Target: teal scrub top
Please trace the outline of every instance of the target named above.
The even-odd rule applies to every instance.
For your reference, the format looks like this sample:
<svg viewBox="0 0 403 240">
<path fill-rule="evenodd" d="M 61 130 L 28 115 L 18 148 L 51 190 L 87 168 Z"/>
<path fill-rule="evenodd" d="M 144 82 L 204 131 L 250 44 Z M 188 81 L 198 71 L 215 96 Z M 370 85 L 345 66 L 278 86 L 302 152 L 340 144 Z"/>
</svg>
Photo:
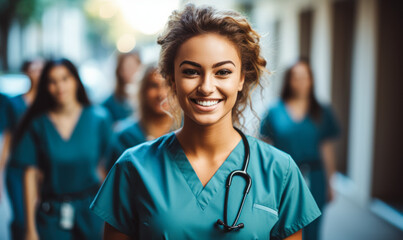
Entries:
<svg viewBox="0 0 403 240">
<path fill-rule="evenodd" d="M 247 197 L 238 223 L 244 223 L 245 227 L 238 231 L 226 232 L 216 225 L 216 221 L 223 218 L 226 178 L 232 171 L 242 169 L 244 161 L 244 145 L 241 140 L 204 188 L 188 160 L 176 137 L 175 133 L 170 133 L 153 141 L 147 142 L 125 151 L 112 168 L 91 206 L 92 211 L 119 231 L 136 239 L 281 239 L 293 234 L 316 219 L 321 214 L 297 167 L 290 156 L 261 141 L 251 137 L 247 137 L 250 147 L 250 162 L 247 171 L 253 180 L 250 192 Z M 239 207 L 243 194 L 245 183 L 242 177 L 234 177 L 230 191 L 228 209 L 229 223 L 232 224 Z"/>
<path fill-rule="evenodd" d="M 112 134 L 111 122 L 106 111 L 98 107 L 88 106 L 83 108 L 81 115 L 72 133 L 71 137 L 67 140 L 63 139 L 49 118 L 46 113 L 34 118 L 19 142 L 13 151 L 10 162 L 11 165 L 22 168 L 30 166 L 35 166 L 42 170 L 44 177 L 42 189 L 42 194 L 47 195 L 58 195 L 76 193 L 84 191 L 101 183 L 97 173 L 97 167 L 107 148 Z"/>
<path fill-rule="evenodd" d="M 5 95 L 1 93 L 0 94 L 0 135 L 5 129 L 9 129 L 10 127 L 10 120 L 8 116 L 10 114 L 11 110 L 10 99 Z"/>
<path fill-rule="evenodd" d="M 139 122 L 134 122 L 119 132 L 115 134 L 113 142 L 110 151 L 109 157 L 108 157 L 106 166 L 108 170 L 112 168 L 113 165 L 124 151 L 129 148 L 137 145 L 146 141 L 146 137 L 144 131 L 141 127 Z"/>
<path fill-rule="evenodd" d="M 308 115 L 300 121 L 296 122 L 292 119 L 283 101 L 278 101 L 268 112 L 261 122 L 260 134 L 264 137 L 271 140 L 274 146 L 291 155 L 298 165 L 299 164 L 321 160 L 320 146 L 323 141 L 337 137 L 339 133 L 339 128 L 331 108 L 322 106 L 322 112 L 320 120 L 316 122 Z"/>
<path fill-rule="evenodd" d="M 109 112 L 111 116 L 113 122 L 124 119 L 130 116 L 133 112 L 133 108 L 126 99 L 121 100 L 117 98 L 115 94 L 113 94 L 105 100 L 102 104 L 102 106 L 106 108 Z"/>
<path fill-rule="evenodd" d="M 14 132 L 18 125 L 26 111 L 28 107 L 28 106 L 24 99 L 23 94 L 10 98 L 10 111 L 8 116 L 10 123 L 10 129 Z"/>
</svg>

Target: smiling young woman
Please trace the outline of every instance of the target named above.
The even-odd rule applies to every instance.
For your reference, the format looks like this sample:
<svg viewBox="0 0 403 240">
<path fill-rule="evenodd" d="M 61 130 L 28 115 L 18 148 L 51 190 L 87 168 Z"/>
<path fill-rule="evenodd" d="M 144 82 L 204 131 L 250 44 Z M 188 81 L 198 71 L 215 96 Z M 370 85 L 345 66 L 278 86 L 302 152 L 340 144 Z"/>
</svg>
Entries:
<svg viewBox="0 0 403 240">
<path fill-rule="evenodd" d="M 257 85 L 267 63 L 260 55 L 259 37 L 242 15 L 232 11 L 222 12 L 209 7 L 197 7 L 189 3 L 183 11 L 175 11 L 171 16 L 165 31 L 157 41 L 161 45 L 160 68 L 171 89 L 171 99 L 176 100 L 183 112 L 182 129 L 126 151 L 112 168 L 91 207 L 94 212 L 106 221 L 104 239 L 297 239 L 301 239 L 301 229 L 318 217 L 320 213 L 297 167 L 290 156 L 252 137 L 243 135 L 241 131 L 234 128 L 242 117 L 242 112 L 248 103 L 250 89 Z"/>
</svg>

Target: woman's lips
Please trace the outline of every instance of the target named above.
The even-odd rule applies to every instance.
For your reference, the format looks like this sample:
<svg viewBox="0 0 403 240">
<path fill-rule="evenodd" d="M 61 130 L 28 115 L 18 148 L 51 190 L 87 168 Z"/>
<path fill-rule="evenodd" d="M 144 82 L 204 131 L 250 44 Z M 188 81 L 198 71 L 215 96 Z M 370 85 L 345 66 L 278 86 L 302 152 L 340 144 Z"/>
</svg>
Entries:
<svg viewBox="0 0 403 240">
<path fill-rule="evenodd" d="M 202 112 L 207 112 L 212 111 L 217 108 L 218 104 L 223 100 L 220 99 L 191 99 L 191 102 L 195 104 L 192 104 L 199 110 L 204 111 Z"/>
</svg>

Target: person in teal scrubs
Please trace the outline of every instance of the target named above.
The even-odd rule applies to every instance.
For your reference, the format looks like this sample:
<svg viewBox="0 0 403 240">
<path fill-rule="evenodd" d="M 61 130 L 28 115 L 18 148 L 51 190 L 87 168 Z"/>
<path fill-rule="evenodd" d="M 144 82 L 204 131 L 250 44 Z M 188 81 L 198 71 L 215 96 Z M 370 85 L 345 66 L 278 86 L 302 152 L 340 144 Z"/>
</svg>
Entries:
<svg viewBox="0 0 403 240">
<path fill-rule="evenodd" d="M 29 78 L 30 86 L 28 92 L 10 98 L 10 106 L 6 116 L 10 124 L 6 130 L 4 136 L 4 142 L 3 157 L 5 162 L 7 163 L 10 149 L 11 138 L 27 109 L 31 104 L 36 95 L 40 75 L 43 68 L 44 62 L 41 58 L 24 61 L 20 70 Z M 12 204 L 13 211 L 12 234 L 12 238 L 15 240 L 20 240 L 24 239 L 23 233 L 26 226 L 25 219 L 23 199 L 23 187 L 22 183 L 23 173 L 21 169 L 6 165 L 6 183 Z"/>
<path fill-rule="evenodd" d="M 116 85 L 115 92 L 105 100 L 102 104 L 109 112 L 111 116 L 114 123 L 115 123 L 128 117 L 133 114 L 133 105 L 130 101 L 130 97 L 127 89 L 130 84 L 134 84 L 134 77 L 141 65 L 141 61 L 138 52 L 131 52 L 129 53 L 121 54 L 118 58 L 116 70 Z"/>
<path fill-rule="evenodd" d="M 26 239 L 79 239 L 101 239 L 102 229 L 102 221 L 88 210 L 89 205 L 100 185 L 101 177 L 99 171 L 101 161 L 108 147 L 112 132 L 111 120 L 108 114 L 103 108 L 91 106 L 75 66 L 67 59 L 49 60 L 45 66 L 39 82 L 38 93 L 23 119 L 15 135 L 12 146 L 12 153 L 10 162 L 12 166 L 24 169 L 24 190 L 27 224 L 25 235 Z"/>
<path fill-rule="evenodd" d="M 11 239 L 11 231 L 12 212 L 11 205 L 8 194 L 7 189 L 5 185 L 5 160 L 0 153 L 0 213 L 1 218 L 0 225 L 0 239 L 8 240 Z M 4 146 L 4 138 L 3 134 L 5 130 L 9 128 L 9 123 L 7 117 L 6 117 L 9 111 L 10 102 L 9 97 L 4 94 L 0 93 L 0 152 L 1 154 Z"/>
<path fill-rule="evenodd" d="M 141 76 L 140 84 L 138 93 L 139 113 L 139 120 L 132 123 L 115 134 L 114 142 L 112 144 L 110 156 L 107 163 L 107 169 L 109 170 L 113 165 L 121 154 L 128 148 L 135 146 L 148 140 L 152 140 L 169 132 L 172 128 L 173 121 L 172 117 L 167 114 L 168 106 L 166 99 L 168 91 L 168 87 L 165 82 L 165 80 L 158 72 L 157 64 L 150 64 L 145 66 Z"/>
<path fill-rule="evenodd" d="M 10 101 L 9 97 L 2 93 L 0 93 L 0 129 L 0 133 L 3 133 L 4 130 L 8 128 L 10 123 L 9 122 L 7 116 L 10 106 Z"/>
<path fill-rule="evenodd" d="M 273 143 L 274 146 L 290 154 L 300 168 L 304 175 L 312 193 L 320 209 L 322 210 L 327 200 L 332 200 L 332 192 L 329 186 L 330 179 L 335 170 L 333 146 L 333 139 L 338 136 L 339 128 L 336 120 L 329 106 L 321 106 L 315 98 L 313 88 L 313 77 L 311 69 L 307 60 L 301 59 L 286 72 L 283 89 L 280 100 L 271 108 L 263 119 L 260 132 L 263 137 Z M 311 240 L 315 240 L 319 238 L 320 218 L 304 230 L 304 239 Z"/>
<path fill-rule="evenodd" d="M 321 214 L 295 163 L 290 156 L 253 137 L 243 137 L 233 126 L 239 126 L 243 110 L 248 103 L 250 89 L 259 84 L 259 79 L 265 70 L 266 60 L 260 56 L 259 36 L 242 15 L 232 11 L 218 11 L 211 7 L 196 7 L 190 3 L 181 11 L 175 11 L 170 17 L 167 27 L 157 41 L 161 45 L 160 70 L 171 88 L 169 99 L 178 103 L 183 113 L 182 129 L 126 150 L 112 168 L 91 206 L 92 211 L 106 221 L 104 239 L 285 239 L 302 239 L 301 230 Z M 224 227 L 222 223 L 233 224 L 243 197 L 247 180 L 240 176 L 234 176 L 228 195 L 228 204 L 225 204 L 226 182 L 230 173 L 243 168 L 248 150 L 250 159 L 247 172 L 252 182 L 237 223 L 234 231 Z"/>
</svg>

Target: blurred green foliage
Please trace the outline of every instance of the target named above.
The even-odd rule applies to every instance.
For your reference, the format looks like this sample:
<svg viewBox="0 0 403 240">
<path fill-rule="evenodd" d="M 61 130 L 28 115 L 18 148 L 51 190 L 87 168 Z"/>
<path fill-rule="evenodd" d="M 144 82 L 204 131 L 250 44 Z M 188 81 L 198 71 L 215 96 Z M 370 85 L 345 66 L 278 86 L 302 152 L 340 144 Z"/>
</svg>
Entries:
<svg viewBox="0 0 403 240">
<path fill-rule="evenodd" d="M 67 5 L 70 4 L 74 4 L 74 5 L 83 3 L 86 0 L 0 0 L 0 15 L 6 15 L 12 19 L 18 20 L 20 24 L 26 24 L 31 21 L 35 21 L 37 22 L 41 21 L 42 16 L 46 9 L 54 5 L 61 4 Z"/>
</svg>

